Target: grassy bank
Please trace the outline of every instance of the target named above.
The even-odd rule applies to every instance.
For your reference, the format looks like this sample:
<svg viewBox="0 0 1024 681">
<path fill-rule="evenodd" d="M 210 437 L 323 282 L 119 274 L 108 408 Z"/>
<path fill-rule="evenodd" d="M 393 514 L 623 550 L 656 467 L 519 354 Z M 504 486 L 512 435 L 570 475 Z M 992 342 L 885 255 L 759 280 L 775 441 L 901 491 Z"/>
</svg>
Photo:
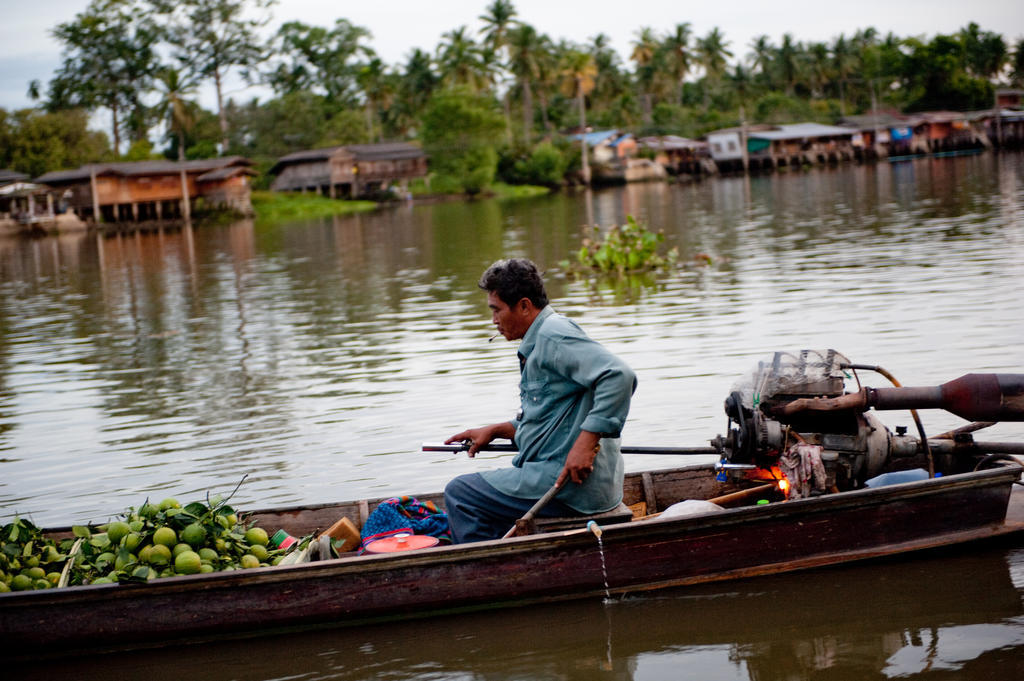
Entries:
<svg viewBox="0 0 1024 681">
<path fill-rule="evenodd" d="M 322 217 L 368 211 L 375 208 L 379 205 L 372 201 L 354 201 L 331 199 L 315 194 L 309 194 L 263 191 L 253 191 L 252 196 L 252 203 L 257 219 L 261 221 L 274 222 Z"/>
<path fill-rule="evenodd" d="M 490 192 L 492 192 L 495 198 L 501 199 L 516 198 L 525 198 L 546 195 L 552 192 L 548 187 L 532 185 L 511 185 L 499 182 L 490 187 Z"/>
<path fill-rule="evenodd" d="M 475 198 L 513 199 L 539 196 L 551 193 L 551 189 L 542 186 L 526 185 L 511 185 L 501 182 L 495 182 Z M 413 197 L 419 199 L 430 199 L 443 197 L 456 198 L 468 198 L 468 196 L 460 191 L 436 191 L 438 187 L 437 183 L 433 188 L 429 188 L 423 178 L 417 178 L 410 183 L 409 190 Z"/>
</svg>

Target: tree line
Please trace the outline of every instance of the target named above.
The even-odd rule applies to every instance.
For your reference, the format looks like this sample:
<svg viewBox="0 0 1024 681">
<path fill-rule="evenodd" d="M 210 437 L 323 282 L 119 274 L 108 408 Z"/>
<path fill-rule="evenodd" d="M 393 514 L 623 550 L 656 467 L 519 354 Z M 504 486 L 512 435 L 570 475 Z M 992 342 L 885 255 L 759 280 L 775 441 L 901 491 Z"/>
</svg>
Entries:
<svg viewBox="0 0 1024 681">
<path fill-rule="evenodd" d="M 836 121 L 843 116 L 872 110 L 991 109 L 996 86 L 1024 86 L 1024 37 L 1009 45 L 1002 36 L 972 23 L 951 35 L 901 37 L 865 28 L 824 41 L 803 42 L 788 32 L 777 41 L 763 34 L 746 46 L 734 45 L 718 27 L 698 36 L 688 22 L 665 28 L 640 27 L 635 33 L 628 59 L 623 60 L 602 33 L 582 44 L 547 35 L 519 19 L 512 0 L 492 0 L 475 22 L 448 30 L 434 50 L 412 49 L 402 64 L 385 64 L 373 49 L 371 32 L 340 17 L 327 27 L 290 20 L 265 39 L 259 37 L 271 20 L 274 0 L 92 0 L 85 10 L 51 31 L 63 47 L 62 64 L 47 83 L 28 84 L 37 108 L 0 114 L 0 165 L 32 173 L 103 159 L 152 157 L 154 132 L 162 155 L 174 159 L 242 153 L 264 164 L 298 149 L 389 140 L 415 140 L 427 148 L 442 187 L 475 191 L 498 175 L 506 180 L 557 184 L 580 160 L 562 133 L 585 126 L 694 137 L 714 129 L 746 122 Z M 222 92 L 229 73 L 270 88 L 273 97 L 239 102 Z M 113 140 L 86 130 L 87 113 L 106 111 Z M 218 110 L 206 111 L 196 100 L 198 86 L 212 83 Z"/>
</svg>

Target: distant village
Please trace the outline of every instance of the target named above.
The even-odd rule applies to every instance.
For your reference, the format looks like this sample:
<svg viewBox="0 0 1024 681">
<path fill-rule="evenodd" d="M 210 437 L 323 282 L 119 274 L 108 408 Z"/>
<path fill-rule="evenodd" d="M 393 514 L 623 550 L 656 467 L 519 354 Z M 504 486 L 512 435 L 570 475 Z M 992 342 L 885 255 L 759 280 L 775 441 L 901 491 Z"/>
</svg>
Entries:
<svg viewBox="0 0 1024 681">
<path fill-rule="evenodd" d="M 716 130 L 697 140 L 672 135 L 639 137 L 616 130 L 569 131 L 568 137 L 587 146 L 593 162 L 592 184 L 606 184 L 712 176 L 720 173 L 761 172 L 854 162 L 899 161 L 928 155 L 941 156 L 1024 147 L 1024 90 L 1006 89 L 997 92 L 997 108 L 972 112 L 937 111 L 905 114 L 889 111 L 844 117 L 838 125 L 803 123 L 775 125 L 760 124 Z M 99 225 L 135 225 L 186 220 L 202 205 L 208 210 L 226 210 L 242 216 L 252 216 L 251 179 L 256 173 L 250 160 L 237 155 L 203 160 L 116 162 L 85 165 L 79 168 L 49 172 L 35 178 L 0 168 L 0 234 L 76 231 Z M 409 181 L 429 175 L 429 159 L 420 147 L 410 143 L 344 145 L 296 152 L 279 158 L 270 170 L 272 191 L 314 193 L 337 199 L 408 197 Z"/>
</svg>

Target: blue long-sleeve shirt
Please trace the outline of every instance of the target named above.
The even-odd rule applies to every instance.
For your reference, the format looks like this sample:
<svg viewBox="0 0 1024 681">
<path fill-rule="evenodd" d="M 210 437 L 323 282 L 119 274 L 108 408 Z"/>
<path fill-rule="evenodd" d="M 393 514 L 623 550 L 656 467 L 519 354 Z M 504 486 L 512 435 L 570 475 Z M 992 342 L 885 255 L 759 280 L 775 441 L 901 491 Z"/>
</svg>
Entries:
<svg viewBox="0 0 1024 681">
<path fill-rule="evenodd" d="M 538 315 L 523 338 L 518 351 L 522 370 L 520 385 L 521 411 L 512 422 L 515 427 L 515 442 L 520 452 L 512 460 L 513 467 L 483 473 L 485 480 L 501 492 L 519 498 L 539 498 L 554 484 L 580 431 L 585 430 L 601 434 L 600 450 L 594 462 L 594 470 L 581 485 L 568 481 L 556 498 L 584 515 L 611 510 L 621 502 L 624 467 L 618 439 L 625 422 L 636 383 L 635 374 L 624 362 L 586 335 L 578 325 L 546 306 Z"/>
</svg>

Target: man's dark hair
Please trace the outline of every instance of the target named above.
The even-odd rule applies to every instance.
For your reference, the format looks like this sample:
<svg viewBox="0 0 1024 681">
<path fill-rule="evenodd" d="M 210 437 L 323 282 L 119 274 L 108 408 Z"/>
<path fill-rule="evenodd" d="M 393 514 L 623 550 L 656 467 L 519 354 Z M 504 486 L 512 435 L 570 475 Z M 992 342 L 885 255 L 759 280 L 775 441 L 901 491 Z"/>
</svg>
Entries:
<svg viewBox="0 0 1024 681">
<path fill-rule="evenodd" d="M 507 305 L 511 307 L 524 298 L 529 299 L 535 308 L 542 309 L 549 303 L 541 275 L 533 261 L 522 258 L 513 258 L 495 262 L 483 274 L 478 283 L 479 288 L 494 293 Z"/>
</svg>

